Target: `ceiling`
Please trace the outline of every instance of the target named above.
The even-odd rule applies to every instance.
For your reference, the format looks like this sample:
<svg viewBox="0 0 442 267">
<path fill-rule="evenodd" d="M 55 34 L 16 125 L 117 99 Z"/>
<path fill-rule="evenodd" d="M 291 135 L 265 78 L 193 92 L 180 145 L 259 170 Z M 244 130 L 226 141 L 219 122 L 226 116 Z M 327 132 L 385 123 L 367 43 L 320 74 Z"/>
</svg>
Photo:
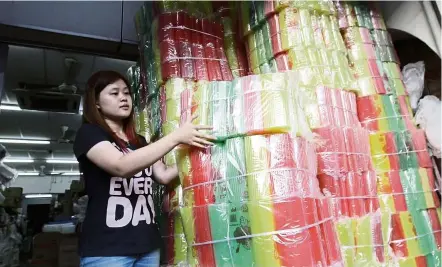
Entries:
<svg viewBox="0 0 442 267">
<path fill-rule="evenodd" d="M 6 163 L 21 172 L 40 172 L 40 166 L 45 166 L 45 171 L 57 173 L 78 171 L 78 164 L 48 164 L 45 159 L 51 158 L 63 160 L 75 160 L 71 144 L 61 143 L 57 141 L 62 135 L 61 126 L 67 126 L 75 131 L 81 124 L 81 116 L 77 114 L 18 110 L 0 110 L 0 138 L 19 138 L 28 139 L 51 140 L 50 144 L 46 145 L 24 144 L 4 144 L 9 154 L 8 158 L 20 159 L 31 158 L 36 160 L 32 163 Z M 14 46 L 10 44 L 5 74 L 5 92 L 2 99 L 2 103 L 16 103 L 16 98 L 12 89 L 18 88 L 18 83 L 22 82 L 36 84 L 43 84 L 58 85 L 62 83 L 64 78 L 64 57 L 70 57 L 75 59 L 79 62 L 80 68 L 76 81 L 81 95 L 88 78 L 95 72 L 99 70 L 114 70 L 124 74 L 134 62 L 82 54 L 68 53 L 61 51 L 46 49 Z"/>
</svg>

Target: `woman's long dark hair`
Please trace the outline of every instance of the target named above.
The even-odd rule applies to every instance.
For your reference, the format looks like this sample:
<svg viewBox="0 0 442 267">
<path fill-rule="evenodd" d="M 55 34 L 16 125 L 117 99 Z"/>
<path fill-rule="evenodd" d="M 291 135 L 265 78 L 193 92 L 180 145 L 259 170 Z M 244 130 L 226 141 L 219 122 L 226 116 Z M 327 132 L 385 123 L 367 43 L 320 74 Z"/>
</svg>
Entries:
<svg viewBox="0 0 442 267">
<path fill-rule="evenodd" d="M 103 116 L 96 106 L 97 101 L 102 90 L 107 86 L 120 80 L 124 81 L 131 92 L 131 89 L 127 80 L 126 77 L 115 71 L 98 71 L 91 76 L 88 81 L 86 90 L 83 101 L 83 123 L 88 123 L 97 125 L 103 128 L 108 134 L 112 136 L 119 147 L 125 150 L 127 149 L 127 145 L 124 141 L 117 137 L 116 133 L 114 133 L 105 121 Z M 129 140 L 129 142 L 137 147 L 141 146 L 140 138 L 137 135 L 135 129 L 134 111 L 133 106 L 129 117 L 123 120 L 123 129 Z"/>
</svg>

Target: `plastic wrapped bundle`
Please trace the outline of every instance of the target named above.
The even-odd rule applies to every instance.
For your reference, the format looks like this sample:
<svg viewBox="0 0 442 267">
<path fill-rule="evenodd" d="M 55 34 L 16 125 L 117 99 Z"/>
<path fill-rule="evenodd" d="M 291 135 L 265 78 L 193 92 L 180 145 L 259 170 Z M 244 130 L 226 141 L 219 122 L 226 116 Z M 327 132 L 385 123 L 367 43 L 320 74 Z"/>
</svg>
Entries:
<svg viewBox="0 0 442 267">
<path fill-rule="evenodd" d="M 248 67 L 244 48 L 241 43 L 240 34 L 237 32 L 239 19 L 236 13 L 239 6 L 236 2 L 231 2 L 226 6 L 222 6 L 222 2 L 221 5 L 217 11 L 221 17 L 220 19 L 223 26 L 224 40 L 224 48 L 225 52 L 232 74 L 234 78 L 241 77 L 246 75 L 248 71 Z"/>
<path fill-rule="evenodd" d="M 392 132 L 374 133 L 370 134 L 371 151 L 374 167 L 377 171 L 384 172 L 394 170 L 405 170 L 409 168 L 428 168 L 432 166 L 425 146 L 423 146 L 423 136 L 421 132 L 414 132 L 404 131 L 402 132 Z"/>
<path fill-rule="evenodd" d="M 316 171 L 314 147 L 301 138 L 292 139 L 288 134 L 275 135 L 228 139 L 225 144 L 217 144 L 217 148 L 204 152 L 200 150 L 199 163 L 190 159 L 193 176 L 192 184 L 184 191 L 193 192 L 194 201 L 187 202 L 181 210 L 184 221 L 186 237 L 196 258 L 192 259 L 197 266 L 294 266 L 299 263 L 309 266 L 314 262 L 342 264 L 336 245 L 336 238 L 331 226 L 331 213 L 326 210 L 315 176 Z M 205 199 L 198 197 L 198 187 L 204 187 Z M 205 182 L 194 178 L 196 173 L 200 177 L 213 177 Z M 190 158 L 194 152 L 190 150 Z M 328 242 L 322 242 L 326 237 Z"/>
<path fill-rule="evenodd" d="M 401 212 L 392 215 L 392 225 L 391 246 L 394 256 L 394 260 L 398 262 L 400 266 L 440 266 L 440 250 L 441 246 L 440 241 L 440 211 L 437 209 L 431 209 L 427 210 L 414 212 Z"/>
<path fill-rule="evenodd" d="M 266 56 L 266 53 L 264 45 L 264 40 L 263 33 L 260 27 L 256 31 L 246 37 L 247 56 L 249 60 L 249 65 L 252 70 L 259 68 L 260 65 L 263 64 L 268 60 Z"/>
<path fill-rule="evenodd" d="M 285 8 L 290 7 L 307 9 L 314 10 L 320 13 L 324 13 L 328 15 L 330 14 L 334 14 L 336 11 L 332 1 L 298 1 L 276 0 L 278 1 L 274 1 L 274 8 L 277 12 Z"/>
<path fill-rule="evenodd" d="M 177 210 L 167 215 L 164 222 L 159 225 L 163 226 L 162 235 L 162 239 L 164 243 L 165 249 L 165 255 L 163 261 L 166 266 L 179 266 L 185 264 L 187 260 L 187 245 L 184 233 L 181 216 Z"/>
<path fill-rule="evenodd" d="M 311 164 L 315 160 L 307 160 L 315 154 L 312 149 L 306 154 L 309 145 L 301 139 L 291 140 L 288 135 L 273 135 L 271 136 L 258 136 L 246 137 L 246 168 L 248 173 L 253 173 L 253 175 L 247 175 L 247 182 L 249 194 L 249 212 L 251 216 L 251 229 L 252 235 L 305 226 L 310 221 L 317 221 L 318 216 L 313 214 L 315 204 L 310 201 L 311 197 L 319 196 L 317 180 L 307 178 L 316 171 L 316 166 Z M 280 236 L 276 239 L 271 237 L 271 235 L 252 238 L 253 249 L 255 260 L 266 266 L 291 266 L 295 263 L 303 262 L 306 266 L 310 262 L 323 261 L 324 256 L 320 251 L 314 256 L 307 252 L 311 245 L 318 243 L 317 236 L 311 234 L 319 232 L 315 228 L 294 235 L 290 234 Z M 295 246 L 290 246 L 289 240 L 293 240 Z M 277 262 L 274 253 L 280 257 Z M 295 240 L 305 240 L 301 244 Z M 301 260 L 300 255 L 305 255 Z M 305 197 L 299 199 L 300 195 Z M 292 212 L 288 217 L 288 212 Z M 300 254 L 301 250 L 305 252 Z M 310 257 L 304 257 L 310 254 Z"/>
<path fill-rule="evenodd" d="M 393 95 L 373 95 L 357 98 L 358 115 L 362 125 L 370 131 L 394 131 L 413 130 L 416 128 L 412 121 L 412 114 L 407 107 L 407 99 L 405 98 L 397 97 Z"/>
<path fill-rule="evenodd" d="M 439 199 L 435 193 L 435 187 L 434 178 L 431 172 L 431 169 L 419 168 L 420 169 L 411 168 L 400 172 L 401 184 L 403 188 L 408 210 L 412 211 L 417 210 L 422 210 L 426 209 L 439 207 L 440 203 Z"/>
<path fill-rule="evenodd" d="M 129 68 L 126 74 L 129 81 L 132 94 L 133 103 L 134 109 L 135 122 L 136 132 L 143 136 L 149 141 L 151 137 L 150 127 L 148 121 L 147 122 L 148 116 L 148 111 L 146 105 L 147 97 L 143 89 L 143 84 L 141 80 L 140 66 L 134 65 Z"/>
<path fill-rule="evenodd" d="M 230 137 L 247 134 L 249 135 L 258 134 L 288 132 L 291 130 L 290 123 L 288 103 L 289 88 L 286 82 L 287 74 L 267 74 L 248 76 L 236 79 L 233 83 L 229 82 L 198 82 L 194 91 L 186 90 L 181 95 L 182 112 L 187 114 L 198 115 L 199 117 L 195 123 L 213 126 L 215 135 L 221 140 Z"/>
<path fill-rule="evenodd" d="M 187 81 L 181 78 L 174 78 L 167 81 L 160 91 L 161 105 L 161 127 L 163 136 L 167 135 L 179 128 L 181 117 L 181 93 L 185 90 L 193 90 L 195 83 L 192 81 Z M 168 166 L 172 166 L 176 163 L 175 158 L 174 151 L 172 151 L 165 156 L 165 164 Z"/>
<path fill-rule="evenodd" d="M 132 65 L 127 71 L 126 76 L 130 84 L 129 85 L 131 89 L 132 96 L 134 108 L 138 107 L 140 104 L 140 96 L 141 98 L 140 91 L 139 91 L 142 85 L 140 83 L 140 67 L 137 65 Z"/>
<path fill-rule="evenodd" d="M 161 73 L 161 80 L 164 82 L 171 78 L 181 78 L 201 80 L 232 80 L 232 76 L 223 47 L 223 34 L 222 25 L 205 18 L 194 15 L 200 12 L 193 12 L 186 8 L 176 11 L 159 12 L 152 23 L 151 32 L 152 40 L 150 48 L 153 52 L 154 58 L 153 62 L 160 60 L 160 64 L 155 71 Z"/>
<path fill-rule="evenodd" d="M 264 74 L 260 75 L 249 76 L 241 78 L 241 85 L 243 96 L 244 106 L 244 123 L 246 133 L 250 135 L 257 134 L 288 132 L 290 128 L 287 98 L 288 100 L 288 90 L 284 74 Z"/>
<path fill-rule="evenodd" d="M 161 106 L 162 104 L 160 99 L 161 95 L 158 91 L 152 98 L 149 104 L 146 106 L 147 110 L 148 118 L 150 123 L 148 124 L 150 131 L 152 137 L 159 137 L 161 133 L 162 122 L 161 115 Z"/>
<path fill-rule="evenodd" d="M 226 235 L 229 224 L 224 225 L 226 216 L 230 215 L 231 211 L 227 206 L 223 209 L 223 205 L 228 205 L 224 198 L 233 199 L 240 199 L 244 197 L 245 183 L 243 187 L 243 192 L 235 191 L 225 190 L 229 185 L 227 178 L 227 172 L 236 175 L 232 177 L 232 186 L 236 186 L 237 180 L 245 169 L 238 166 L 244 165 L 244 154 L 237 150 L 241 150 L 241 139 L 228 139 L 226 145 L 218 144 L 217 146 L 205 151 L 193 149 L 189 150 L 189 156 L 190 168 L 189 175 L 184 177 L 184 195 L 185 205 L 181 212 L 184 220 L 185 229 L 193 229 L 193 233 L 186 232 L 187 241 L 194 247 L 190 248 L 194 251 L 199 266 L 217 266 L 215 261 L 220 262 L 220 267 L 223 261 L 231 261 L 237 258 L 232 258 L 228 247 L 218 244 L 196 245 L 196 244 L 219 239 L 219 234 Z M 226 249 L 229 254 L 227 259 L 223 256 Z M 228 194 L 230 192 L 238 193 L 239 195 L 232 196 Z M 221 216 L 222 212 L 226 212 L 224 218 Z M 221 203 L 216 205 L 209 205 L 207 204 Z M 198 225 L 192 220 L 198 221 Z M 237 224 L 238 228 L 243 225 Z M 226 232 L 221 231 L 225 228 Z M 214 251 L 217 255 L 215 258 Z"/>
<path fill-rule="evenodd" d="M 241 30 L 242 36 L 246 36 L 258 27 L 261 22 L 265 19 L 264 10 L 264 2 L 260 1 L 244 1 L 246 2 L 241 2 L 240 6 L 241 14 Z"/>
<path fill-rule="evenodd" d="M 378 59 L 379 60 L 383 62 L 393 62 L 397 64 L 401 64 L 400 63 L 399 59 L 396 53 L 396 51 L 392 45 L 382 45 L 376 44 L 375 46 L 376 56 Z"/>
<path fill-rule="evenodd" d="M 229 95 L 232 86 L 232 82 L 212 82 L 198 81 L 193 88 L 188 88 L 181 93 L 181 120 L 185 120 L 189 116 L 195 115 L 199 117 L 195 120 L 195 124 L 208 125 L 213 127 L 213 134 L 221 141 L 227 138 L 231 134 L 228 131 L 228 118 L 227 116 L 230 102 Z"/>
<path fill-rule="evenodd" d="M 365 129 L 356 127 L 352 128 L 344 127 L 346 128 L 322 127 L 314 131 L 318 136 L 318 154 L 319 174 L 323 173 L 329 175 L 334 175 L 339 176 L 351 172 L 359 173 L 369 171 L 371 166 L 370 157 L 370 152 L 368 140 L 368 133 Z"/>
<path fill-rule="evenodd" d="M 335 4 L 338 16 L 340 28 L 355 27 L 361 27 L 366 28 L 371 30 L 375 29 L 386 30 L 386 27 L 382 18 L 379 12 L 374 9 L 374 5 L 363 3 L 356 3 L 345 1 L 347 2 L 336 1 Z"/>
<path fill-rule="evenodd" d="M 162 81 L 161 73 L 157 72 L 160 63 L 159 58 L 154 52 L 156 50 L 155 45 L 157 45 L 152 38 L 151 33 L 152 28 L 156 29 L 158 25 L 155 23 L 149 26 L 149 23 L 153 18 L 149 4 L 145 3 L 136 14 L 134 18 L 138 40 L 138 47 L 140 55 L 140 81 L 143 86 L 144 94 L 143 99 L 146 97 L 150 97 L 156 93 Z"/>
<path fill-rule="evenodd" d="M 297 91 L 297 95 L 299 103 L 303 109 L 306 118 L 310 128 L 315 129 L 328 126 L 350 126 L 348 127 L 360 126 L 356 113 L 356 107 L 355 96 L 353 93 L 342 90 L 333 89 L 323 86 L 318 86 L 314 88 L 300 86 Z"/>
<path fill-rule="evenodd" d="M 383 238 L 381 230 L 381 216 L 380 212 L 376 212 L 360 217 L 344 218 L 338 219 L 335 223 L 336 230 L 343 256 L 345 266 L 382 266 L 385 264 L 385 260 L 383 244 Z"/>
<path fill-rule="evenodd" d="M 325 43 L 323 39 L 321 30 L 319 27 L 318 15 L 306 9 L 286 8 L 279 13 L 279 27 L 281 30 L 281 38 L 283 51 L 293 48 L 304 46 L 324 47 Z"/>
</svg>

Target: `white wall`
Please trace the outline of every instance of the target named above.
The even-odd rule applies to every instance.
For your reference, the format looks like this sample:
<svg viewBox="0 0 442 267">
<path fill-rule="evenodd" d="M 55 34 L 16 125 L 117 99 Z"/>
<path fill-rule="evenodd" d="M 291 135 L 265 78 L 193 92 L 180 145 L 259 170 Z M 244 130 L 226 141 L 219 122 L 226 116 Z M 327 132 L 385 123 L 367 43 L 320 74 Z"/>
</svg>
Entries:
<svg viewBox="0 0 442 267">
<path fill-rule="evenodd" d="M 80 180 L 79 176 L 20 176 L 10 185 L 13 187 L 23 187 L 23 194 L 34 194 L 32 193 L 40 194 L 51 193 L 55 194 L 59 193 L 63 193 L 70 188 L 70 185 L 73 180 Z"/>
<path fill-rule="evenodd" d="M 399 30 L 406 32 L 418 38 L 428 45 L 432 50 L 440 56 L 440 41 L 441 35 L 439 26 L 434 24 L 434 12 L 427 9 L 430 12 L 426 12 L 422 6 L 430 3 L 421 3 L 421 1 L 384 1 L 380 3 L 381 12 L 382 11 L 387 28 Z M 435 26 L 434 30 L 431 29 Z"/>
</svg>

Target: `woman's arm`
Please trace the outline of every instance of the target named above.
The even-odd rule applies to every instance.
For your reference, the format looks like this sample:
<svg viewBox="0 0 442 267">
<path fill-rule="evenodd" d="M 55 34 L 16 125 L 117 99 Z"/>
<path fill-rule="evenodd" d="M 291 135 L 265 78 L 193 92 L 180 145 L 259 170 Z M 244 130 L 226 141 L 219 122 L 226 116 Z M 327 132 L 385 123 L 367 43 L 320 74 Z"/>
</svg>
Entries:
<svg viewBox="0 0 442 267">
<path fill-rule="evenodd" d="M 141 171 L 147 168 L 156 162 L 175 147 L 178 143 L 178 142 L 174 135 L 170 134 L 154 143 L 136 150 L 130 153 L 124 154 L 124 155 L 108 141 L 104 141 L 97 144 L 88 151 L 86 155 L 92 162 L 109 173 L 119 177 L 129 178 Z"/>
<path fill-rule="evenodd" d="M 167 167 L 163 162 L 159 161 L 158 161 L 153 165 L 153 169 L 154 175 L 158 183 L 166 185 L 178 177 L 178 169 L 176 165 L 172 167 Z"/>
<path fill-rule="evenodd" d="M 181 143 L 203 148 L 214 144 L 207 140 L 215 140 L 213 136 L 207 135 L 200 132 L 197 130 L 202 130 L 211 129 L 211 127 L 194 125 L 192 121 L 197 117 L 193 117 L 178 129 L 170 134 L 151 144 L 124 155 L 108 141 L 102 141 L 93 146 L 86 154 L 89 160 L 90 160 L 98 166 L 111 174 L 119 177 L 130 178 L 135 174 L 147 168 L 156 162 L 176 146 Z"/>
</svg>

